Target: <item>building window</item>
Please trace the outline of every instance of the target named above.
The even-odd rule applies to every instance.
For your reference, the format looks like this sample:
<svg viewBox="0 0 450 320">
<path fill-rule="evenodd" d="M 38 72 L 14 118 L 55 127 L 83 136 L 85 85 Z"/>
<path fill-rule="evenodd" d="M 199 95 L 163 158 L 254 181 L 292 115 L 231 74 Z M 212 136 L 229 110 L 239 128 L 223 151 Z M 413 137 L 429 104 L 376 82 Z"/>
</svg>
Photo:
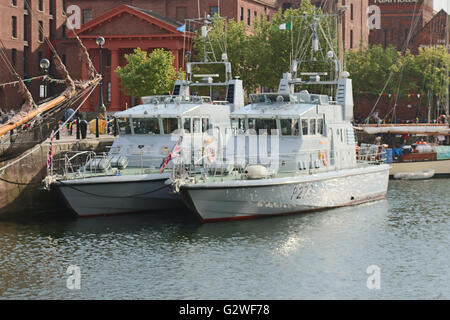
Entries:
<svg viewBox="0 0 450 320">
<path fill-rule="evenodd" d="M 248 11 L 247 23 L 250 27 L 251 23 L 251 11 L 249 8 Z"/>
<path fill-rule="evenodd" d="M 17 7 L 17 0 L 12 0 L 11 3 L 11 4 L 13 7 Z"/>
<path fill-rule="evenodd" d="M 65 39 L 66 37 L 66 27 L 67 26 L 63 25 L 61 27 L 62 38 Z"/>
<path fill-rule="evenodd" d="M 26 77 L 28 69 L 28 59 L 27 50 L 26 48 L 23 52 L 23 67 L 24 77 Z"/>
<path fill-rule="evenodd" d="M 186 19 L 186 7 L 176 7 L 176 20 L 182 22 Z"/>
<path fill-rule="evenodd" d="M 292 4 L 290 3 L 283 3 L 282 8 L 283 12 L 284 11 L 292 7 Z"/>
<path fill-rule="evenodd" d="M 214 17 L 215 14 L 219 14 L 219 7 L 217 6 L 210 6 L 209 9 L 210 9 L 209 13 L 211 17 Z"/>
<path fill-rule="evenodd" d="M 44 26 L 42 21 L 39 21 L 39 42 L 43 42 L 44 40 L 44 29 L 43 31 Z"/>
<path fill-rule="evenodd" d="M 54 13 L 54 11 L 53 0 L 49 0 L 49 12 L 52 16 Z"/>
<path fill-rule="evenodd" d="M 110 103 L 111 101 L 111 82 L 108 82 L 107 85 L 107 102 Z"/>
<path fill-rule="evenodd" d="M 15 68 L 16 65 L 17 57 L 17 51 L 16 49 L 12 49 L 11 54 L 11 60 L 12 64 Z"/>
<path fill-rule="evenodd" d="M 82 11 L 83 15 L 83 24 L 84 24 L 92 20 L 92 10 L 90 9 L 85 9 Z"/>
<path fill-rule="evenodd" d="M 350 6 L 350 18 L 353 22 L 354 18 L 354 6 L 352 3 Z"/>
<path fill-rule="evenodd" d="M 38 11 L 42 11 L 40 12 L 44 11 L 44 9 L 43 0 L 39 0 L 38 3 Z"/>
<path fill-rule="evenodd" d="M 388 47 L 387 46 L 388 31 L 389 30 L 384 30 L 384 48 Z"/>
<path fill-rule="evenodd" d="M 108 52 L 106 54 L 106 67 L 111 67 L 111 54 L 112 53 Z"/>
<path fill-rule="evenodd" d="M 350 30 L 350 48 L 353 49 L 353 30 Z"/>
<path fill-rule="evenodd" d="M 13 38 L 17 38 L 17 17 L 13 16 L 12 17 L 12 36 Z"/>
<path fill-rule="evenodd" d="M 244 19 L 244 9 L 245 8 L 241 7 L 240 20 L 243 21 Z"/>
<path fill-rule="evenodd" d="M 61 59 L 64 65 L 66 65 L 66 54 L 63 54 L 61 57 Z"/>
</svg>

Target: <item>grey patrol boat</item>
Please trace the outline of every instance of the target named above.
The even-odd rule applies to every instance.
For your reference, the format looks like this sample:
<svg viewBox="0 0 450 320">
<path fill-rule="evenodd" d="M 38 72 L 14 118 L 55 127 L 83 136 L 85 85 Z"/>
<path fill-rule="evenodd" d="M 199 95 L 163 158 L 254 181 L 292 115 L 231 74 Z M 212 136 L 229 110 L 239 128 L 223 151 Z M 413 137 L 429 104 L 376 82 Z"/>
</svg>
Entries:
<svg viewBox="0 0 450 320">
<path fill-rule="evenodd" d="M 352 81 L 348 72 L 343 71 L 339 60 L 331 50 L 328 54 L 329 61 L 335 66 L 334 79 L 322 80 L 325 73 L 297 73 L 299 61 L 292 61 L 290 72 L 283 75 L 277 93 L 264 93 L 251 95 L 251 103 L 231 114 L 232 133 L 226 136 L 226 148 L 215 164 L 201 175 L 181 170 L 172 180 L 173 188 L 201 221 L 235 220 L 312 211 L 359 204 L 385 198 L 387 192 L 390 166 L 383 164 L 377 146 L 367 146 L 358 150 L 352 123 L 353 109 Z M 334 99 L 326 95 L 309 93 L 305 90 L 295 92 L 295 86 L 336 86 L 336 94 Z"/>
<path fill-rule="evenodd" d="M 68 205 L 76 215 L 80 217 L 144 212 L 185 207 L 178 194 L 173 194 L 165 182 L 171 175 L 170 169 L 177 160 L 176 150 L 182 140 L 184 146 L 189 145 L 196 146 L 191 149 L 193 155 L 201 155 L 205 148 L 213 150 L 219 147 L 217 139 L 214 141 L 207 131 L 211 128 L 218 128 L 222 129 L 230 127 L 229 116 L 231 112 L 244 106 L 244 97 L 242 80 L 232 78 L 232 67 L 225 53 L 220 61 L 212 61 L 205 56 L 205 62 L 188 62 L 186 66 L 186 80 L 176 80 L 172 95 L 143 97 L 141 105 L 114 114 L 119 134 L 108 153 L 100 156 L 88 151 L 65 155 L 63 172 L 51 172 L 44 182 L 48 187 L 58 190 Z M 209 92 L 213 92 L 215 88 L 224 88 L 225 100 L 212 100 L 211 96 L 198 96 L 190 92 L 201 87 L 207 87 Z M 196 70 L 210 65 L 222 66 L 225 74 L 219 81 L 213 81 L 219 74 L 199 74 Z M 205 32 L 205 44 L 207 35 Z"/>
</svg>

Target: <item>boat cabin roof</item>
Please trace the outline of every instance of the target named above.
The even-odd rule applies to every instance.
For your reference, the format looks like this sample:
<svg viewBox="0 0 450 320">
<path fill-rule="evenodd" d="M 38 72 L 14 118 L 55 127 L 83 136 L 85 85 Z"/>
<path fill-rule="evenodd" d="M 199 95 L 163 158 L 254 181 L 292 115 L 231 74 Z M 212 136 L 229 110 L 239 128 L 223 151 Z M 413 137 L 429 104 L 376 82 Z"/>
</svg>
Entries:
<svg viewBox="0 0 450 320">
<path fill-rule="evenodd" d="M 268 93 L 254 94 L 250 95 L 251 104 L 248 105 L 232 113 L 231 116 L 236 118 L 243 117 L 253 117 L 251 116 L 262 118 L 279 116 L 280 117 L 286 116 L 289 117 L 303 115 L 314 109 L 315 110 L 317 105 L 329 105 L 330 103 L 329 97 L 325 95 L 314 94 L 310 94 L 306 92 L 302 92 L 300 93 L 290 94 Z"/>
<path fill-rule="evenodd" d="M 163 96 L 154 96 L 142 97 L 143 104 L 123 111 L 117 112 L 114 116 L 119 118 L 124 117 L 144 118 L 161 117 L 167 116 L 168 117 L 180 117 L 184 114 L 192 111 L 201 106 L 210 106 L 216 108 L 224 103 L 220 102 L 212 102 L 210 97 L 204 96 L 174 96 L 167 95 Z"/>
</svg>

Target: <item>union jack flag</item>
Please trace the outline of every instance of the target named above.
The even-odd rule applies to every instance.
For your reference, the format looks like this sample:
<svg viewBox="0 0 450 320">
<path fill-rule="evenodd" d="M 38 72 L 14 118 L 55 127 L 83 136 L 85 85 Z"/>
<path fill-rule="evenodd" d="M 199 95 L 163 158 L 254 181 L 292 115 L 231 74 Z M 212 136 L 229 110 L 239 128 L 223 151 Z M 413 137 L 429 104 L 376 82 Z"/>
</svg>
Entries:
<svg viewBox="0 0 450 320">
<path fill-rule="evenodd" d="M 180 153 L 182 149 L 182 142 L 183 138 L 181 135 L 180 137 L 176 144 L 172 150 L 172 151 L 163 161 L 160 166 L 160 173 L 162 173 L 166 167 L 170 162 L 173 158 L 176 158 L 180 156 Z"/>
<path fill-rule="evenodd" d="M 50 144 L 47 161 L 47 168 L 48 170 L 52 170 L 53 168 L 53 146 L 54 132 L 52 131 L 50 140 Z"/>
</svg>

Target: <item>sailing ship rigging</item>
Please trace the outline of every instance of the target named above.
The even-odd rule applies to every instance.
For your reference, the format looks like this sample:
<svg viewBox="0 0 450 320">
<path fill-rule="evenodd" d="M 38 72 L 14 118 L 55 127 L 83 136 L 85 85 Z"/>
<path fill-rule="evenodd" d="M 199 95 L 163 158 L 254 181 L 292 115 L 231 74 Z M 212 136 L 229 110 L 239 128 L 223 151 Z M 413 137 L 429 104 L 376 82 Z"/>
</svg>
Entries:
<svg viewBox="0 0 450 320">
<path fill-rule="evenodd" d="M 64 83 L 66 87 L 64 91 L 58 95 L 38 103 L 35 102 L 29 90 L 9 59 L 6 54 L 6 47 L 0 40 L 0 58 L 11 74 L 18 80 L 13 83 L 18 85 L 18 92 L 24 102 L 18 113 L 4 124 L 0 126 L 0 162 L 6 161 L 16 157 L 25 151 L 45 141 L 57 126 L 58 122 L 63 116 L 67 109 L 73 105 L 81 98 L 91 93 L 100 82 L 102 78 L 95 69 L 86 48 L 76 34 L 72 29 L 76 37 L 80 50 L 79 61 L 87 65 L 88 75 L 88 80 L 73 80 L 70 75 L 56 50 L 50 40 L 46 36 L 44 39 L 52 54 L 56 71 L 64 78 L 60 82 Z M 33 19 L 33 13 L 27 0 L 25 0 L 25 4 Z"/>
</svg>

